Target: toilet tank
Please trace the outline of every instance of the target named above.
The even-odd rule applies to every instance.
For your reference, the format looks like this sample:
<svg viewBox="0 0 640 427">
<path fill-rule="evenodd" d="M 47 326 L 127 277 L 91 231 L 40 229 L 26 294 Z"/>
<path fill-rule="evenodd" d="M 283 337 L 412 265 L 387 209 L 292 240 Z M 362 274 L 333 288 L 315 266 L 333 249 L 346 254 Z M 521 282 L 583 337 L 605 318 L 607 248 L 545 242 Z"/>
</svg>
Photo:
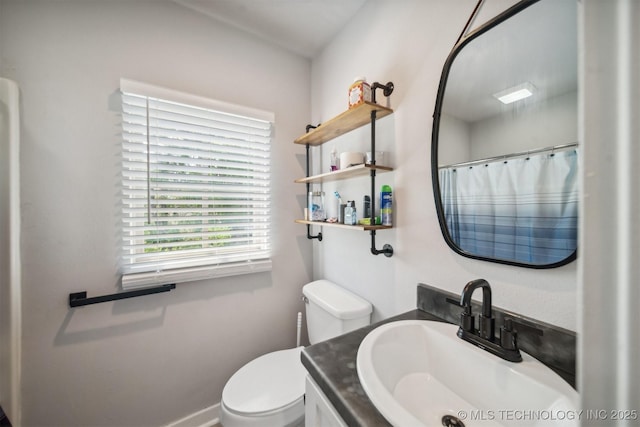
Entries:
<svg viewBox="0 0 640 427">
<path fill-rule="evenodd" d="M 327 280 L 318 280 L 303 286 L 303 294 L 306 298 L 306 315 L 309 340 L 311 344 L 326 340 L 370 324 L 372 305 L 366 300 Z"/>
</svg>

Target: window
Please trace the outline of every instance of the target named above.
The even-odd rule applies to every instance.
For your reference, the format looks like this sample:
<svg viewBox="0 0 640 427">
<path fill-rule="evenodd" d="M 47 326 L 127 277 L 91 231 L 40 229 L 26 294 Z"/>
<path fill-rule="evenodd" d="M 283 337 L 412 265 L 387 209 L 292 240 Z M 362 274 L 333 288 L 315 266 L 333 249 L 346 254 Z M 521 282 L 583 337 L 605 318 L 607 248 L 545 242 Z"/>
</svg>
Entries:
<svg viewBox="0 0 640 427">
<path fill-rule="evenodd" d="M 129 288 L 270 270 L 270 150 L 273 114 L 228 104 L 127 80 L 122 80 L 122 185 L 122 250 L 123 289 Z"/>
</svg>

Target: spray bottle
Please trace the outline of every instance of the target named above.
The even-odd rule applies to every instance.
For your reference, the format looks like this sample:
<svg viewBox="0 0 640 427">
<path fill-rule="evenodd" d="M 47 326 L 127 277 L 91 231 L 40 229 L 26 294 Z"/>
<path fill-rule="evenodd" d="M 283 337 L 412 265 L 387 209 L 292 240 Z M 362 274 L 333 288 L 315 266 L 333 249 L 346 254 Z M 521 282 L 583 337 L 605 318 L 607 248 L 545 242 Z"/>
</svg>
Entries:
<svg viewBox="0 0 640 427">
<path fill-rule="evenodd" d="M 381 189 L 380 198 L 380 210 L 382 225 L 388 226 L 392 226 L 392 188 L 388 185 L 383 185 Z"/>
</svg>

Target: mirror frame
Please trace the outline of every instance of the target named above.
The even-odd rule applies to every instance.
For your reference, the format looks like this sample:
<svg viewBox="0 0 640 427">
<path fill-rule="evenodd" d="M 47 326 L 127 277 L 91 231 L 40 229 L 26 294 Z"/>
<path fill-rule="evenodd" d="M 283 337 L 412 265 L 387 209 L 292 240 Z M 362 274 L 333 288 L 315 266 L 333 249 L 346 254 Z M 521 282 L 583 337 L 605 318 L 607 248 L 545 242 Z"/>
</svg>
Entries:
<svg viewBox="0 0 640 427">
<path fill-rule="evenodd" d="M 467 252 L 455 244 L 449 233 L 446 223 L 440 188 L 438 169 L 438 155 L 440 122 L 443 102 L 447 82 L 452 64 L 457 56 L 464 47 L 473 40 L 541 0 L 522 0 L 517 3 L 473 31 L 458 41 L 445 61 L 438 89 L 433 117 L 431 149 L 431 170 L 433 191 L 438 219 L 442 234 L 448 246 L 456 253 L 465 257 L 489 262 L 535 269 L 547 269 L 559 267 L 573 262 L 577 257 L 577 249 L 568 257 L 558 262 L 550 264 L 528 264 L 515 261 L 486 257 Z"/>
</svg>

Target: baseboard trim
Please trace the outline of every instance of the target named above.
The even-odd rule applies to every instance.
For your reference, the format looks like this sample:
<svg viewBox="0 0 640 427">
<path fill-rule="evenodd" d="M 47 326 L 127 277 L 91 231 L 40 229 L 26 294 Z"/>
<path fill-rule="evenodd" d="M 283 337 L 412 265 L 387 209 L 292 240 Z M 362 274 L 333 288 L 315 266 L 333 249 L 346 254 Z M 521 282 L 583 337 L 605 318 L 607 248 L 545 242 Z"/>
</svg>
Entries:
<svg viewBox="0 0 640 427">
<path fill-rule="evenodd" d="M 167 427 L 211 427 L 219 423 L 220 411 L 220 403 L 218 403 L 189 415 L 166 426 Z"/>
</svg>

